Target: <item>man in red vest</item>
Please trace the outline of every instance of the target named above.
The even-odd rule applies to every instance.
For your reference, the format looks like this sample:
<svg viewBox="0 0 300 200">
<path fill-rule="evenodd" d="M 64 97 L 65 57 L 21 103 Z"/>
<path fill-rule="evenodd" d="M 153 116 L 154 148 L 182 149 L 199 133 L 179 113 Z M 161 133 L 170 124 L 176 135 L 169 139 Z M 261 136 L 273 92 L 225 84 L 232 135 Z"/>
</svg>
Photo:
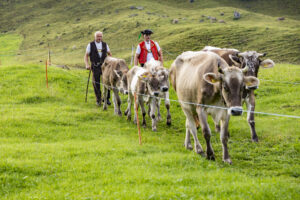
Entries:
<svg viewBox="0 0 300 200">
<path fill-rule="evenodd" d="M 162 62 L 163 62 L 163 58 L 162 51 L 157 42 L 150 40 L 150 36 L 154 33 L 150 30 L 148 29 L 145 30 L 141 32 L 143 34 L 144 40 L 143 42 L 142 42 L 137 46 L 136 53 L 134 60 L 134 64 L 135 66 L 138 65 L 138 61 L 140 63 L 142 67 L 143 67 L 146 62 L 152 59 L 158 60 Z"/>
</svg>

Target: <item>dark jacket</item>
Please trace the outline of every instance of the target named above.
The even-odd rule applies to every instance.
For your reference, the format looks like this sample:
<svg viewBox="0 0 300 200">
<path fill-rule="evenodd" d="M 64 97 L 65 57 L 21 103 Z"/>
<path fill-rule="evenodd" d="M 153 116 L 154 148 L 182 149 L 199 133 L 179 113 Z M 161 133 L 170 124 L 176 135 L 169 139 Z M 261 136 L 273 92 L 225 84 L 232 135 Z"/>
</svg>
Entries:
<svg viewBox="0 0 300 200">
<path fill-rule="evenodd" d="M 92 41 L 90 44 L 91 51 L 90 52 L 90 60 L 92 64 L 92 66 L 100 63 L 102 64 L 107 56 L 107 45 L 106 43 L 102 41 L 102 55 L 100 59 L 99 53 L 96 46 L 95 41 Z"/>
</svg>

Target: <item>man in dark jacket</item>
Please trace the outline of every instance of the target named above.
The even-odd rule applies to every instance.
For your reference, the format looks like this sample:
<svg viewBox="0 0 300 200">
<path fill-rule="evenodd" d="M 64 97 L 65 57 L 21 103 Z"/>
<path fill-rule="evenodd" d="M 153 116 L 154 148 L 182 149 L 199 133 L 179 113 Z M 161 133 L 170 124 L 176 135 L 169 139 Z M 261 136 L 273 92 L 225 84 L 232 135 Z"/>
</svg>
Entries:
<svg viewBox="0 0 300 200">
<path fill-rule="evenodd" d="M 102 74 L 102 70 L 101 67 L 107 55 L 112 56 L 108 45 L 103 41 L 102 40 L 103 36 L 103 32 L 98 31 L 96 32 L 95 33 L 95 40 L 91 42 L 87 45 L 86 52 L 84 58 L 85 65 L 87 70 L 92 70 L 93 74 L 93 85 L 96 98 L 96 104 L 99 105 L 101 104 L 101 91 L 100 78 Z M 108 97 L 107 101 L 109 106 L 111 104 L 109 100 L 110 96 L 110 91 L 108 91 Z M 90 64 L 89 64 L 88 57 L 90 57 L 91 66 Z"/>
</svg>

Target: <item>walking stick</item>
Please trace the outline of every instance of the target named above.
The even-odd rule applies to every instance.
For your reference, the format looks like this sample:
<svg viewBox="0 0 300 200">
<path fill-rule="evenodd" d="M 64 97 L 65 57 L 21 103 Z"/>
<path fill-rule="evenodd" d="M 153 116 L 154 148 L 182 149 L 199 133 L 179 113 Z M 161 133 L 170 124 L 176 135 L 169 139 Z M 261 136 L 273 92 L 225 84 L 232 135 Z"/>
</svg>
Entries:
<svg viewBox="0 0 300 200">
<path fill-rule="evenodd" d="M 89 73 L 87 84 L 86 93 L 85 102 L 87 102 L 88 89 L 90 77 L 91 73 L 91 69 L 90 68 Z"/>
</svg>

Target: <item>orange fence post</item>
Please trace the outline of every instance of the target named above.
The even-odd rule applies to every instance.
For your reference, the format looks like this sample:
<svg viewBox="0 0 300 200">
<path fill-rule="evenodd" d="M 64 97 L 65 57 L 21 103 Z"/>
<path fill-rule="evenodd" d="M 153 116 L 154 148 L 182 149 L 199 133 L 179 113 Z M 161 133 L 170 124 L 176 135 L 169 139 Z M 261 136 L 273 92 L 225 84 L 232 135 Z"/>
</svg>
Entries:
<svg viewBox="0 0 300 200">
<path fill-rule="evenodd" d="M 46 83 L 48 89 L 48 81 L 47 68 L 48 63 L 46 59 L 45 65 L 46 63 L 46 69 L 45 67 L 46 73 Z"/>
<path fill-rule="evenodd" d="M 136 111 L 135 109 L 136 112 L 137 120 L 138 133 L 139 137 L 139 144 L 142 145 L 141 134 L 140 126 L 138 116 L 138 109 L 136 99 L 137 99 L 136 94 L 135 92 L 134 94 L 135 107 Z"/>
</svg>

